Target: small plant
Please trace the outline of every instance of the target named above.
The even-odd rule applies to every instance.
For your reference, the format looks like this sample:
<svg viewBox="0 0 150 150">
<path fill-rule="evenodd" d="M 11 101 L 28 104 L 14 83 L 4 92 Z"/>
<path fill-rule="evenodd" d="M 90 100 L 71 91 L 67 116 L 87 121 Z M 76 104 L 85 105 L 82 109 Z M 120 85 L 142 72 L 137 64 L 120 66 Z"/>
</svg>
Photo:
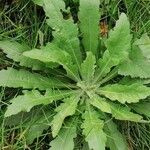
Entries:
<svg viewBox="0 0 150 150">
<path fill-rule="evenodd" d="M 72 18 L 66 19 L 63 18 L 63 13 L 65 10 L 65 4 L 63 0 L 45 0 L 38 1 L 45 11 L 47 18 L 47 24 L 54 30 L 53 33 L 54 38 L 52 42 L 38 49 L 34 49 L 30 50 L 28 46 L 11 41 L 0 41 L 0 48 L 6 53 L 8 58 L 12 59 L 23 67 L 19 70 L 14 68 L 10 68 L 0 71 L 0 86 L 18 88 L 22 88 L 24 93 L 12 99 L 6 110 L 5 117 L 11 117 L 21 112 L 30 112 L 36 107 L 40 108 L 42 104 L 48 106 L 46 112 L 51 118 L 46 119 L 40 115 L 34 125 L 38 122 L 41 124 L 28 129 L 29 132 L 26 138 L 33 142 L 34 138 L 39 137 L 43 130 L 51 126 L 53 139 L 50 143 L 50 150 L 71 150 L 78 146 L 75 138 L 79 138 L 82 142 L 83 146 L 87 145 L 86 149 L 103 150 L 108 147 L 112 150 L 128 150 L 128 145 L 123 135 L 118 130 L 116 125 L 113 120 L 121 120 L 137 122 L 149 122 L 144 120 L 142 115 L 150 116 L 149 112 L 144 109 L 150 106 L 150 102 L 146 99 L 150 94 L 150 88 L 148 87 L 150 75 L 150 53 L 148 48 L 142 44 L 150 40 L 146 34 L 139 39 L 133 39 L 130 33 L 130 25 L 127 17 L 123 12 L 120 16 L 114 28 L 110 31 L 107 39 L 101 38 L 99 33 L 99 21 L 100 17 L 99 6 L 99 0 L 80 0 L 79 12 L 78 16 L 79 20 L 78 24 L 74 24 Z M 80 41 L 78 34 L 82 38 Z M 56 109 L 53 111 L 54 106 Z M 36 134 L 32 132 L 37 132 Z"/>
</svg>

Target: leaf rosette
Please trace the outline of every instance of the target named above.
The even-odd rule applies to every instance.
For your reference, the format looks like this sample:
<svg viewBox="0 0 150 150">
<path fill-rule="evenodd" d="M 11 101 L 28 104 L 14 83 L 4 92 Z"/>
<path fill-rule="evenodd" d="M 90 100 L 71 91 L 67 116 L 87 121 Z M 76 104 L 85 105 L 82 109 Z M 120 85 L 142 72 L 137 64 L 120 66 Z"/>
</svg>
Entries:
<svg viewBox="0 0 150 150">
<path fill-rule="evenodd" d="M 119 17 L 114 28 L 110 31 L 107 39 L 100 38 L 99 26 L 99 19 L 101 15 L 99 9 L 99 0 L 80 0 L 79 13 L 78 12 L 79 21 L 78 25 L 73 22 L 72 17 L 67 20 L 63 19 L 62 10 L 65 10 L 65 4 L 63 0 L 47 0 L 39 1 L 33 0 L 38 4 L 43 7 L 47 17 L 47 24 L 54 29 L 53 33 L 54 37 L 53 41 L 44 46 L 39 49 L 31 49 L 27 46 L 11 41 L 0 41 L 0 48 L 6 53 L 8 58 L 12 59 L 25 68 L 20 70 L 12 68 L 0 71 L 0 86 L 7 87 L 22 88 L 24 93 L 12 99 L 6 111 L 5 116 L 11 118 L 12 116 L 22 112 L 30 112 L 36 107 L 40 107 L 44 104 L 56 109 L 49 110 L 47 114 L 51 116 L 50 121 L 46 123 L 45 118 L 41 116 L 27 130 L 26 138 L 31 142 L 42 134 L 43 130 L 51 126 L 53 140 L 50 144 L 50 149 L 55 150 L 61 149 L 64 150 L 73 150 L 76 145 L 75 140 L 80 132 L 82 132 L 83 145 L 87 145 L 87 149 L 100 150 L 104 150 L 107 146 L 112 150 L 127 150 L 128 146 L 124 137 L 118 130 L 116 125 L 112 120 L 121 120 L 137 122 L 149 122 L 143 119 L 143 115 L 150 117 L 149 112 L 143 108 L 150 106 L 150 102 L 145 100 L 150 96 L 150 89 L 148 85 L 150 82 L 150 63 L 149 59 L 150 51 L 147 50 L 148 46 L 141 44 L 146 41 L 150 41 L 148 36 L 144 35 L 141 39 L 134 40 L 130 31 L 130 24 L 126 14 L 122 13 Z M 103 52 L 99 46 L 100 41 L 105 43 L 105 49 Z M 80 31 L 82 38 L 80 41 L 77 32 Z M 38 130 L 37 134 L 29 134 L 29 132 Z M 32 72 L 25 69 L 29 67 Z"/>
</svg>

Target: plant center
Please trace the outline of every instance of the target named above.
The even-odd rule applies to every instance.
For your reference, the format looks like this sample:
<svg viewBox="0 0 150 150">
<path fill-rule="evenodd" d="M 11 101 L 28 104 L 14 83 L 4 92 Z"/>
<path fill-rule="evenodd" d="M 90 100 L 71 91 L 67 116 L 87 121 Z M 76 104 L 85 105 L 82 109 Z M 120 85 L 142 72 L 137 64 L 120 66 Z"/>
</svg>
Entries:
<svg viewBox="0 0 150 150">
<path fill-rule="evenodd" d="M 95 85 L 88 83 L 84 81 L 80 81 L 82 82 L 78 82 L 77 85 L 78 87 L 82 89 L 83 92 L 87 93 L 88 91 L 92 91 L 97 87 Z"/>
</svg>

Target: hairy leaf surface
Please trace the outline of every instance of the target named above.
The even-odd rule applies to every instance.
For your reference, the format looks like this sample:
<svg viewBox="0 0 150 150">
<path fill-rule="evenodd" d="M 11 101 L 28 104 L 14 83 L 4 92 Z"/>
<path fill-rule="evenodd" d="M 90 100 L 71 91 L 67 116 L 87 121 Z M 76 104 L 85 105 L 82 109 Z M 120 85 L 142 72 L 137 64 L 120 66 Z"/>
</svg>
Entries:
<svg viewBox="0 0 150 150">
<path fill-rule="evenodd" d="M 31 49 L 30 47 L 24 44 L 21 44 L 17 42 L 13 41 L 14 42 L 10 41 L 0 41 L 0 50 L 1 48 L 4 52 L 5 53 L 6 53 L 8 58 L 12 59 L 17 62 L 19 62 L 21 66 L 23 66 L 31 68 L 34 70 L 43 70 L 41 69 L 45 68 L 45 64 L 37 60 L 34 60 L 30 58 L 23 56 L 23 52 L 28 51 Z"/>
<path fill-rule="evenodd" d="M 143 117 L 137 114 L 130 111 L 130 108 L 129 108 L 125 106 L 119 105 L 121 104 L 116 104 L 110 103 L 111 107 L 112 115 L 115 119 L 122 120 L 124 120 L 136 122 L 143 122 Z"/>
<path fill-rule="evenodd" d="M 10 102 L 13 104 L 10 104 L 7 108 L 7 112 L 6 110 L 5 117 L 6 117 L 17 114 L 18 113 L 22 111 L 24 111 L 29 112 L 34 106 L 41 105 L 41 104 L 46 105 L 52 103 L 55 99 L 55 101 L 67 97 L 73 93 L 74 92 L 67 91 L 63 92 L 59 91 L 53 91 L 49 90 L 49 92 L 44 95 L 41 95 L 40 92 L 39 92 L 35 90 L 31 91 L 26 91 L 25 90 L 24 95 L 16 97 L 17 98 L 13 98 Z"/>
<path fill-rule="evenodd" d="M 68 86 L 64 83 L 52 77 L 50 78 L 44 77 L 41 75 L 36 73 L 32 73 L 24 70 L 17 70 L 12 68 L 8 68 L 8 70 L 1 70 L 0 73 L 0 78 L 3 80 L 0 80 L 0 86 L 13 87 L 15 88 L 22 87 L 26 89 L 33 89 L 37 88 L 41 90 L 45 90 L 49 88 L 62 87 L 66 87 Z"/>
<path fill-rule="evenodd" d="M 141 102 L 136 104 L 132 104 L 131 107 L 131 108 L 137 112 L 137 113 L 147 115 L 145 116 L 150 117 L 150 110 L 149 112 L 150 108 L 150 102 L 148 101 L 146 102 Z"/>
<path fill-rule="evenodd" d="M 69 116 L 71 116 L 75 113 L 76 109 L 79 99 L 80 98 L 76 98 L 75 96 L 73 96 L 69 98 L 64 101 L 64 103 L 60 104 L 61 105 L 56 108 L 56 112 L 57 112 L 53 119 L 52 124 L 52 133 L 53 137 L 56 137 L 57 136 L 60 129 L 63 123 L 65 118 Z"/>
<path fill-rule="evenodd" d="M 85 135 L 85 139 L 88 143 L 90 149 L 97 150 L 105 150 L 106 138 L 106 136 L 104 132 L 103 133 L 103 128 L 104 124 L 103 120 L 99 119 L 99 116 L 97 112 L 92 109 L 88 109 L 83 115 L 84 122 L 82 124 L 83 131 L 83 135 Z"/>
<path fill-rule="evenodd" d="M 52 43 L 47 44 L 45 47 L 44 47 L 41 49 L 34 49 L 30 51 L 23 53 L 23 55 L 28 57 L 31 58 L 39 60 L 42 62 L 48 63 L 49 62 L 57 63 L 63 66 L 66 70 L 69 76 L 70 78 L 71 76 L 74 80 L 78 80 L 78 74 L 77 67 L 74 65 L 70 56 L 68 53 L 62 50 L 56 45 Z"/>
<path fill-rule="evenodd" d="M 131 39 L 132 37 L 130 33 L 130 26 L 127 16 L 123 13 L 122 13 L 119 18 L 119 19 L 116 23 L 116 25 L 113 30 L 110 31 L 109 36 L 109 37 L 106 42 L 106 46 L 109 52 L 111 57 L 113 58 L 117 58 L 118 60 L 123 61 L 127 58 L 128 58 L 129 52 L 131 48 Z"/>
<path fill-rule="evenodd" d="M 77 136 L 76 131 L 76 123 L 73 122 L 75 121 L 69 121 L 66 123 L 65 124 L 60 131 L 58 135 L 50 144 L 51 147 L 50 150 L 73 150 L 74 148 L 74 138 Z"/>
<path fill-rule="evenodd" d="M 133 78 L 137 77 L 142 78 L 150 78 L 150 62 L 145 58 L 140 50 L 135 46 L 134 45 L 130 54 L 130 58 L 119 66 L 119 70 L 118 73 L 125 76 L 131 76 Z"/>
<path fill-rule="evenodd" d="M 110 113 L 111 113 L 111 108 L 109 104 L 105 98 L 103 98 L 96 94 L 90 93 L 89 94 L 90 100 L 90 104 L 99 109 L 103 112 Z"/>
<path fill-rule="evenodd" d="M 148 35 L 147 34 L 143 34 L 141 38 L 135 41 L 137 42 L 133 43 L 136 45 L 141 49 L 142 53 L 144 56 L 145 57 L 149 59 L 150 59 L 150 39 Z"/>
<path fill-rule="evenodd" d="M 78 34 L 78 30 L 77 25 L 73 22 L 72 18 L 71 18 L 67 20 L 64 19 L 62 14 L 61 10 L 65 10 L 65 4 L 63 0 L 43 0 L 44 2 L 44 9 L 47 17 L 49 17 L 49 19 L 47 21 L 48 25 L 54 29 L 55 30 L 54 35 L 55 38 L 54 41 L 60 48 L 65 50 L 71 55 L 74 62 L 75 63 L 79 66 L 79 65 L 81 62 L 81 54 L 79 44 Z"/>
<path fill-rule="evenodd" d="M 105 124 L 106 130 L 105 130 L 108 136 L 107 137 L 107 145 L 109 146 L 110 150 L 126 150 L 128 149 L 128 145 L 125 138 L 119 131 L 117 128 L 117 126 L 113 121 L 109 121 L 109 122 Z"/>
<path fill-rule="evenodd" d="M 111 30 L 109 34 L 109 38 L 106 41 L 106 45 L 107 49 L 104 53 L 103 57 L 99 59 L 98 64 L 99 68 L 97 72 L 97 79 L 101 78 L 107 75 L 107 73 L 109 73 L 111 68 L 114 66 L 118 65 L 121 61 L 122 62 L 127 59 L 131 48 L 131 39 L 132 37 L 130 33 L 130 25 L 127 16 L 123 13 L 122 13 L 119 18 L 119 19 L 116 23 L 116 25 L 113 30 Z"/>
<path fill-rule="evenodd" d="M 106 50 L 103 55 L 103 58 L 100 58 L 98 62 L 98 67 L 99 67 L 96 73 L 96 79 L 99 80 L 97 79 L 102 79 L 104 77 L 110 72 L 112 67 L 116 66 L 119 62 L 120 61 L 116 58 L 111 57 L 111 56 L 108 50 Z"/>
<path fill-rule="evenodd" d="M 98 92 L 100 95 L 104 95 L 105 96 L 111 100 L 115 101 L 116 100 L 120 102 L 121 103 L 126 103 L 124 102 L 130 103 L 134 103 L 139 102 L 140 99 L 144 99 L 150 95 L 150 88 L 145 86 L 141 84 L 137 84 L 139 83 L 135 84 L 127 85 L 115 84 L 109 85 L 102 87 L 98 90 Z"/>
<path fill-rule="evenodd" d="M 80 24 L 79 24 L 81 32 L 83 37 L 82 41 L 85 49 L 86 51 L 90 51 L 94 53 L 92 54 L 96 54 L 98 46 L 99 27 L 99 22 L 100 14 L 99 9 L 100 1 L 98 0 L 80 0 L 79 15 Z"/>
<path fill-rule="evenodd" d="M 96 65 L 95 67 L 96 62 L 96 58 L 95 57 L 92 53 L 93 52 L 87 52 L 87 56 L 85 60 L 81 65 L 81 73 L 83 80 L 88 81 L 88 82 L 91 81 L 91 80 L 94 76 L 95 70 Z"/>
</svg>

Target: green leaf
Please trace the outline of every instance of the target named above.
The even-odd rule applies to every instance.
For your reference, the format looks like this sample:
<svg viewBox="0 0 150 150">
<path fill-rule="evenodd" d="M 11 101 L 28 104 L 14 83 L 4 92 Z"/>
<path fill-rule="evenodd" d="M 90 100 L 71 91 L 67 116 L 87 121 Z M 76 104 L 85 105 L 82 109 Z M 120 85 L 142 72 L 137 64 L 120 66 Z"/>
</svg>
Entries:
<svg viewBox="0 0 150 150">
<path fill-rule="evenodd" d="M 101 79 L 107 75 L 111 70 L 111 68 L 117 65 L 118 65 L 119 61 L 119 59 L 111 57 L 108 50 L 106 50 L 103 55 L 103 58 L 100 58 L 98 61 L 98 67 L 99 67 L 97 71 L 96 72 L 96 77 L 97 81 L 99 79 Z"/>
<path fill-rule="evenodd" d="M 28 51 L 31 49 L 30 47 L 24 44 L 19 44 L 18 42 L 12 41 L 14 42 L 10 41 L 0 41 L 0 50 L 1 48 L 4 52 L 5 53 L 6 53 L 8 58 L 12 59 L 17 62 L 19 62 L 21 66 L 23 66 L 31 68 L 34 70 L 43 70 L 41 69 L 45 68 L 45 64 L 37 60 L 35 60 L 28 58 L 24 56 L 23 57 L 23 52 Z"/>
<path fill-rule="evenodd" d="M 119 18 L 119 19 L 116 23 L 116 25 L 113 30 L 110 31 L 109 36 L 109 37 L 106 42 L 106 46 L 110 54 L 110 57 L 114 58 L 112 59 L 117 59 L 121 62 L 127 59 L 129 54 L 129 52 L 131 48 L 131 41 L 132 37 L 130 33 L 130 26 L 129 21 L 127 17 L 124 13 L 122 13 Z"/>
<path fill-rule="evenodd" d="M 32 120 L 27 123 L 25 123 L 26 128 L 25 131 L 25 136 L 24 134 L 27 144 L 32 144 L 34 140 L 34 139 L 38 138 L 42 135 L 43 131 L 48 129 L 50 127 L 50 123 L 52 119 L 53 113 L 53 112 L 49 110 L 50 111 L 44 112 L 43 113 L 39 115 L 40 114 L 36 114 L 38 115 L 37 117 L 35 113 L 35 118 L 32 117 Z"/>
<path fill-rule="evenodd" d="M 149 59 L 150 59 L 150 39 L 148 35 L 147 34 L 143 34 L 141 38 L 137 40 L 136 40 L 134 44 L 136 45 L 141 49 L 142 53 L 144 56 L 145 57 Z"/>
<path fill-rule="evenodd" d="M 40 6 L 43 6 L 43 0 L 32 0 L 34 3 Z"/>
<path fill-rule="evenodd" d="M 85 139 L 88 143 L 90 149 L 97 150 L 105 150 L 106 139 L 106 135 L 103 131 L 104 122 L 103 121 L 99 119 L 99 114 L 95 111 L 93 109 L 89 108 L 83 115 L 83 118 L 84 120 L 82 124 L 83 131 L 83 135 L 85 135 Z"/>
<path fill-rule="evenodd" d="M 47 0 L 43 0 L 44 4 L 43 7 L 47 17 L 49 17 L 47 21 L 48 25 L 57 31 L 58 30 L 62 28 L 60 27 L 63 27 L 65 20 L 64 21 L 63 16 L 61 10 L 65 10 L 65 4 L 63 0 L 50 0 L 52 1 Z"/>
<path fill-rule="evenodd" d="M 44 95 L 41 95 L 40 92 L 34 90 L 32 91 L 26 91 L 25 90 L 24 95 L 19 96 L 15 98 L 14 98 L 9 102 L 13 103 L 11 104 L 7 107 L 7 109 L 5 113 L 5 117 L 6 117 L 17 114 L 18 113 L 22 111 L 24 111 L 29 112 L 34 106 L 41 105 L 41 104 L 46 105 L 52 103 L 55 99 L 55 101 L 61 99 L 62 99 L 71 95 L 73 92 L 72 93 L 68 91 L 64 92 L 59 91 L 55 92 L 57 91 L 51 91 L 51 90 Z"/>
<path fill-rule="evenodd" d="M 23 53 L 24 56 L 34 59 L 40 60 L 42 62 L 47 63 L 54 62 L 52 63 L 57 63 L 63 66 L 66 71 L 68 72 L 69 76 L 70 77 L 71 77 L 76 80 L 79 80 L 78 72 L 76 67 L 72 62 L 72 60 L 69 54 L 66 52 L 62 50 L 56 45 L 52 43 L 48 43 L 46 46 L 41 49 L 34 49 L 30 51 L 26 52 Z"/>
<path fill-rule="evenodd" d="M 96 58 L 95 57 L 92 53 L 93 52 L 87 52 L 87 56 L 85 60 L 81 65 L 81 75 L 83 80 L 90 82 L 91 80 L 92 79 L 93 79 L 95 71 Z"/>
<path fill-rule="evenodd" d="M 127 59 L 131 48 L 131 41 L 132 37 L 130 33 L 130 25 L 127 16 L 123 13 L 122 13 L 119 18 L 119 19 L 116 23 L 116 25 L 113 30 L 111 30 L 109 34 L 109 38 L 106 41 L 106 45 L 107 49 L 104 53 L 102 58 L 99 59 L 98 64 L 99 68 L 96 73 L 96 78 L 95 82 L 100 79 L 104 77 L 110 72 L 111 68 L 117 65 Z"/>
<path fill-rule="evenodd" d="M 148 79 L 134 78 L 132 78 L 127 76 L 125 77 L 124 78 L 120 80 L 119 84 L 126 84 L 124 85 L 136 84 L 137 83 L 146 85 L 150 83 L 150 79 L 148 77 Z"/>
<path fill-rule="evenodd" d="M 32 73 L 24 70 L 17 70 L 12 68 L 8 68 L 8 70 L 1 70 L 0 73 L 0 86 L 12 87 L 16 88 L 21 87 L 29 89 L 33 89 L 37 88 L 41 90 L 45 90 L 49 88 L 60 87 L 67 87 L 67 85 L 64 85 L 66 84 L 62 82 L 57 80 L 53 77 L 50 78 L 44 77 L 41 75 L 36 73 Z"/>
<path fill-rule="evenodd" d="M 127 85 L 115 84 L 109 85 L 102 87 L 98 90 L 98 93 L 101 95 L 103 95 L 113 101 L 118 100 L 116 101 L 120 101 L 119 102 L 124 104 L 125 102 L 130 103 L 134 103 L 139 102 L 140 99 L 144 99 L 150 95 L 150 88 L 145 86 L 141 84 L 137 84 L 139 83 L 135 84 Z"/>
<path fill-rule="evenodd" d="M 75 97 L 77 96 L 73 96 L 67 99 L 65 99 L 64 103 L 60 104 L 61 105 L 56 108 L 56 112 L 57 112 L 53 119 L 52 124 L 52 133 L 53 137 L 56 137 L 58 134 L 59 130 L 60 130 L 65 118 L 69 116 L 71 116 L 75 113 L 76 109 L 79 99 L 80 98 Z"/>
<path fill-rule="evenodd" d="M 148 117 L 150 117 L 150 110 L 149 112 L 150 106 L 150 102 L 148 101 L 146 102 L 141 102 L 136 104 L 132 104 L 131 107 L 131 108 L 137 112 L 137 113 L 145 115 Z"/>
<path fill-rule="evenodd" d="M 49 106 L 43 106 L 41 107 L 34 107 L 31 111 L 27 113 L 28 112 L 22 112 L 12 116 L 5 118 L 5 120 L 4 124 L 5 128 L 11 128 L 15 127 L 15 129 L 18 129 L 23 128 L 20 130 L 18 130 L 18 134 L 22 134 L 23 132 L 24 139 L 28 145 L 33 143 L 34 140 L 37 139 L 37 142 L 40 136 L 43 137 L 46 135 L 44 133 L 42 136 L 43 130 L 47 130 L 50 126 L 50 123 L 54 114 L 53 110 L 51 108 L 51 111 Z"/>
<path fill-rule="evenodd" d="M 98 37 L 100 33 L 99 28 L 99 24 L 100 14 L 99 9 L 100 1 L 98 0 L 80 0 L 79 15 L 80 24 L 79 25 L 81 32 L 83 36 L 82 42 L 83 42 L 84 47 L 86 51 L 90 51 L 94 53 L 92 54 L 96 54 L 98 46 Z"/>
<path fill-rule="evenodd" d="M 79 65 L 81 62 L 81 57 L 80 46 L 78 36 L 78 29 L 77 25 L 73 22 L 72 18 L 68 19 L 69 20 L 64 20 L 63 17 L 61 10 L 65 10 L 65 4 L 63 0 L 44 0 L 44 8 L 46 15 L 49 19 L 47 21 L 48 25 L 54 29 L 55 30 L 53 36 L 54 34 L 54 40 L 53 42 L 57 44 L 61 49 L 63 49 L 69 53 L 72 57 L 74 63 L 79 67 Z"/>
<path fill-rule="evenodd" d="M 139 49 L 139 48 L 135 46 L 134 45 L 130 54 L 130 58 L 126 61 L 124 63 L 120 64 L 118 73 L 125 76 L 131 76 L 133 78 L 137 77 L 142 78 L 150 78 L 150 62 L 144 57 L 142 53 Z"/>
<path fill-rule="evenodd" d="M 51 147 L 50 150 L 73 150 L 74 148 L 74 138 L 77 136 L 76 131 L 76 123 L 74 121 L 73 119 L 73 121 L 69 121 L 66 123 L 65 124 L 60 131 L 58 135 L 50 144 Z"/>
<path fill-rule="evenodd" d="M 111 108 L 109 104 L 105 98 L 103 98 L 96 94 L 92 93 L 89 92 L 88 94 L 90 98 L 90 99 L 89 103 L 95 107 L 101 110 L 102 112 L 111 113 Z"/>
<path fill-rule="evenodd" d="M 127 85 L 136 84 L 136 83 L 141 84 L 147 84 L 146 81 L 147 83 L 149 79 L 143 79 L 137 78 L 133 78 L 126 76 L 122 78 L 119 82 L 119 84 Z"/>
<path fill-rule="evenodd" d="M 119 104 L 110 103 L 111 107 L 112 115 L 115 119 L 122 120 L 132 121 L 135 122 L 146 122 L 144 121 L 143 121 L 143 117 L 130 111 L 130 108 L 129 108 L 125 106 L 125 107 Z"/>
<path fill-rule="evenodd" d="M 56 45 L 52 43 L 48 43 L 45 47 L 43 47 L 40 49 L 33 49 L 29 51 L 23 53 L 23 55 L 31 58 L 40 60 L 41 61 L 46 63 L 49 62 L 59 63 L 60 64 L 65 65 L 71 61 L 70 55 L 66 52 L 62 50 Z M 40 56 L 42 57 L 39 57 Z"/>
<path fill-rule="evenodd" d="M 118 130 L 116 125 L 113 121 L 109 120 L 110 121 L 105 124 L 106 129 L 105 131 L 107 134 L 107 145 L 109 146 L 110 150 L 126 150 L 128 149 L 128 145 L 125 138 Z"/>
</svg>

